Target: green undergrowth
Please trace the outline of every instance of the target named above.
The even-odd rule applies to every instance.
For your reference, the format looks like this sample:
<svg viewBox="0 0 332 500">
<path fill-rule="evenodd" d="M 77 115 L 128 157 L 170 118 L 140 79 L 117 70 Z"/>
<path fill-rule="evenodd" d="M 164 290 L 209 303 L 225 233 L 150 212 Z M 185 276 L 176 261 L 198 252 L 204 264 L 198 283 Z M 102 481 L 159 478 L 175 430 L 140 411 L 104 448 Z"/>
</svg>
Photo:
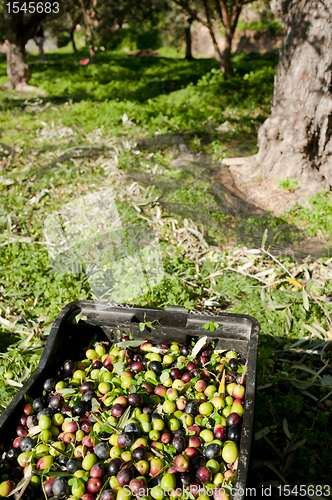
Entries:
<svg viewBox="0 0 332 500">
<path fill-rule="evenodd" d="M 277 20 L 266 20 L 246 22 L 240 19 L 237 26 L 237 32 L 250 31 L 261 31 L 263 30 L 268 32 L 273 35 L 283 31 L 283 27 L 281 22 Z"/>
<path fill-rule="evenodd" d="M 332 231 L 332 204 L 330 192 L 324 190 L 317 193 L 315 196 L 307 197 L 308 205 L 304 207 L 296 203 L 288 212 L 284 214 L 285 218 L 291 222 L 295 222 L 297 226 L 303 229 L 308 236 L 320 236 L 328 241 L 331 239 Z"/>
<path fill-rule="evenodd" d="M 32 84 L 46 90 L 47 96 L 24 96 L 4 91 L 0 97 L 1 142 L 14 149 L 1 158 L 0 243 L 0 410 L 4 409 L 35 367 L 54 318 L 69 301 L 94 298 L 84 275 L 60 274 L 51 266 L 43 232 L 45 217 L 66 203 L 95 190 L 112 186 L 123 224 L 147 223 L 157 231 L 163 252 L 164 280 L 149 293 L 133 301 L 137 304 L 164 307 L 168 304 L 184 305 L 188 309 L 232 312 L 257 317 L 261 326 L 258 363 L 256 433 L 251 480 L 255 487 L 259 484 L 300 483 L 328 484 L 332 482 L 328 454 L 331 447 L 331 411 L 320 400 L 331 399 L 331 372 L 318 371 L 324 367 L 320 355 L 329 331 L 331 268 L 330 261 L 296 264 L 284 256 L 277 262 L 262 250 L 250 254 L 236 238 L 236 220 L 216 211 L 210 219 L 216 225 L 207 228 L 219 245 L 210 246 L 202 235 L 203 229 L 186 215 L 168 213 L 158 202 L 159 198 L 168 202 L 193 205 L 202 211 L 208 205 L 215 211 L 212 185 L 197 175 L 185 175 L 183 169 L 170 166 L 179 153 L 174 148 L 172 132 L 181 133 L 191 152 L 208 154 L 215 162 L 226 156 L 241 156 L 254 154 L 258 127 L 268 114 L 272 95 L 275 55 L 242 54 L 234 57 L 235 77 L 225 80 L 213 60 L 186 61 L 164 57 L 134 59 L 119 53 L 98 53 L 96 66 L 80 67 L 77 61 L 87 55 L 83 50 L 76 57 L 65 53 L 47 54 L 47 64 L 41 65 L 36 58 L 29 56 L 33 73 Z M 313 233 L 330 233 L 331 205 L 326 195 L 318 194 L 310 208 L 297 207 L 286 216 Z M 100 147 L 99 152 L 82 157 L 77 154 L 77 146 Z M 264 221 L 254 219 L 245 223 L 242 231 L 250 233 L 255 224 L 265 225 Z M 5 82 L 5 63 L 1 56 L 0 84 Z M 156 187 L 139 181 L 140 177 L 160 185 Z M 272 221 L 265 222 L 276 228 L 284 220 Z M 152 146 L 144 146 L 144 141 L 153 140 Z M 231 236 L 234 245 L 226 245 Z"/>
<path fill-rule="evenodd" d="M 228 135 L 239 141 L 250 138 L 253 149 L 257 129 L 268 114 L 273 86 L 274 68 L 277 61 L 274 54 L 265 58 L 258 54 L 241 54 L 233 57 L 235 78 L 225 79 L 218 69 L 214 59 L 198 59 L 191 62 L 181 59 L 158 57 L 137 58 L 106 52 L 97 54 L 97 65 L 79 66 L 79 59 L 87 55 L 83 52 L 78 55 L 64 54 L 47 54 L 47 64 L 42 64 L 34 56 L 29 56 L 32 72 L 31 84 L 47 92 L 39 106 L 34 99 L 24 98 L 12 92 L 3 92 L 0 102 L 0 126 L 3 131 L 3 140 L 19 141 L 33 136 L 41 121 L 48 122 L 62 120 L 63 124 L 80 126 L 87 132 L 101 126 L 120 132 L 124 112 L 142 132 L 149 133 L 174 131 L 178 126 L 181 130 L 214 131 L 225 122 L 230 123 Z M 5 58 L 0 56 L 0 85 L 6 82 Z M 137 129 L 133 126 L 132 135 L 137 134 Z"/>
</svg>

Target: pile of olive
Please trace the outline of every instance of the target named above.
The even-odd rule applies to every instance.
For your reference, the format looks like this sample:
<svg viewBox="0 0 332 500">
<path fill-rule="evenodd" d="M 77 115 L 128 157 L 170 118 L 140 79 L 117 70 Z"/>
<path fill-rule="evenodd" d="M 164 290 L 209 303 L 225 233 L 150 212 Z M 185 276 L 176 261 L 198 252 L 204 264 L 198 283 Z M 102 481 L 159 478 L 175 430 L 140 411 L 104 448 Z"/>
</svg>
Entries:
<svg viewBox="0 0 332 500">
<path fill-rule="evenodd" d="M 48 379 L 43 382 L 44 394 L 35 399 L 28 398 L 16 428 L 16 436 L 4 452 L 0 461 L 0 496 L 25 499 L 112 500 L 130 500 L 134 497 L 157 500 L 195 497 L 201 500 L 226 500 L 230 497 L 223 488 L 235 481 L 245 394 L 245 361 L 234 351 L 219 353 L 206 345 L 192 357 L 192 346 L 160 343 L 154 346 L 147 341 L 137 347 L 124 336 L 125 346 L 110 346 L 99 343 L 85 352 L 86 358 L 78 362 L 67 360 L 62 367 L 62 380 Z"/>
</svg>

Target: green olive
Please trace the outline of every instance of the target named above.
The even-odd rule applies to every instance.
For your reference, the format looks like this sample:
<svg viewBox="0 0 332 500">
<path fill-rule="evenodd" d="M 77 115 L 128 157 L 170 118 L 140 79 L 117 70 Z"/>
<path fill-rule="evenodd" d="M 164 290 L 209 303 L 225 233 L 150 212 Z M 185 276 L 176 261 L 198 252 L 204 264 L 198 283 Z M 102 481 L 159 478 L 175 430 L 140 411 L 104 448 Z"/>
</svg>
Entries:
<svg viewBox="0 0 332 500">
<path fill-rule="evenodd" d="M 90 373 L 90 375 L 89 375 L 92 380 L 97 380 L 101 379 L 103 382 L 101 373 L 99 369 L 93 369 Z M 102 374 L 106 374 L 106 372 L 102 372 Z"/>
<path fill-rule="evenodd" d="M 95 351 L 99 357 L 103 356 L 106 352 L 106 351 L 105 347 L 101 344 L 97 344 L 95 347 Z"/>
<path fill-rule="evenodd" d="M 232 406 L 225 406 L 222 410 L 222 417 L 223 415 L 226 419 L 228 417 L 231 412 L 232 414 Z"/>
<path fill-rule="evenodd" d="M 50 429 L 52 425 L 52 421 L 51 418 L 46 415 L 42 415 L 40 419 L 39 420 L 38 424 L 40 429 L 42 430 L 46 430 Z"/>
<path fill-rule="evenodd" d="M 242 417 L 244 413 L 244 409 L 242 404 L 238 403 L 234 403 L 231 408 L 231 412 L 235 412 L 236 413 L 240 416 Z"/>
<path fill-rule="evenodd" d="M 96 456 L 94 453 L 90 453 L 90 454 L 85 456 L 82 462 L 82 468 L 87 471 L 91 470 L 91 469 L 97 462 L 98 461 Z"/>
<path fill-rule="evenodd" d="M 158 441 L 160 439 L 160 435 L 159 431 L 155 430 L 151 430 L 149 433 L 149 437 L 151 441 Z"/>
<path fill-rule="evenodd" d="M 85 435 L 84 431 L 80 430 L 79 429 L 76 433 L 76 440 L 79 442 L 81 442 L 83 438 Z"/>
<path fill-rule="evenodd" d="M 166 354 L 163 358 L 163 363 L 168 366 L 173 364 L 174 362 L 174 356 L 170 355 L 168 355 Z"/>
<path fill-rule="evenodd" d="M 225 404 L 226 406 L 230 406 L 232 405 L 234 400 L 233 399 L 231 396 L 227 396 L 226 398 L 225 396 Z"/>
<path fill-rule="evenodd" d="M 77 479 L 77 483 L 73 484 L 71 491 L 72 495 L 76 498 L 80 498 L 84 495 L 85 491 L 85 486 L 83 482 L 78 480 Z"/>
<path fill-rule="evenodd" d="M 142 414 L 138 416 L 138 420 L 141 422 L 149 422 L 150 420 L 150 419 L 149 415 L 142 413 Z"/>
<path fill-rule="evenodd" d="M 180 427 L 180 423 L 177 419 L 173 418 L 169 420 L 168 424 L 169 428 L 171 431 L 178 430 Z"/>
<path fill-rule="evenodd" d="M 64 415 L 61 414 L 61 413 L 57 413 L 52 416 L 52 425 L 57 426 L 61 426 L 64 421 Z"/>
<path fill-rule="evenodd" d="M 166 473 L 163 477 L 161 481 L 161 485 L 162 489 L 166 492 L 168 492 L 168 490 L 174 489 L 176 486 L 176 479 L 175 475 L 170 473 Z"/>
<path fill-rule="evenodd" d="M 199 407 L 199 413 L 202 415 L 209 415 L 213 412 L 214 408 L 212 404 L 209 402 L 204 402 L 206 403 L 202 403 Z"/>
<path fill-rule="evenodd" d="M 55 391 L 60 391 L 58 390 L 64 389 L 68 386 L 67 385 L 64 381 L 62 381 L 58 382 L 55 386 Z"/>
<path fill-rule="evenodd" d="M 169 400 L 165 400 L 163 404 L 163 410 L 166 414 L 170 414 L 174 412 L 176 408 L 176 406 L 174 402 Z"/>
<path fill-rule="evenodd" d="M 150 495 L 156 500 L 162 500 L 164 497 L 164 491 L 162 487 L 160 486 L 154 486 L 151 490 Z"/>
<path fill-rule="evenodd" d="M 65 443 L 64 443 L 61 441 L 57 441 L 52 443 L 52 447 L 50 447 L 49 454 L 53 457 L 58 457 L 61 455 L 60 451 L 64 452 L 65 450 Z"/>
<path fill-rule="evenodd" d="M 200 436 L 205 442 L 209 443 L 213 441 L 214 437 L 214 435 L 212 431 L 207 429 L 205 429 L 199 433 Z"/>
<path fill-rule="evenodd" d="M 213 475 L 215 475 L 218 471 L 219 473 L 219 462 L 213 458 L 206 463 L 206 467 L 210 470 Z"/>
<path fill-rule="evenodd" d="M 164 429 L 165 427 L 165 422 L 161 419 L 154 419 L 152 422 L 152 428 L 155 430 L 160 431 Z"/>
<path fill-rule="evenodd" d="M 111 458 L 117 458 L 121 456 L 122 450 L 119 446 L 116 445 L 111 448 L 110 453 Z"/>
<path fill-rule="evenodd" d="M 227 442 L 224 446 L 222 450 L 222 457 L 225 462 L 229 464 L 229 463 L 233 463 L 238 457 L 238 448 L 236 443 L 234 442 Z"/>
</svg>

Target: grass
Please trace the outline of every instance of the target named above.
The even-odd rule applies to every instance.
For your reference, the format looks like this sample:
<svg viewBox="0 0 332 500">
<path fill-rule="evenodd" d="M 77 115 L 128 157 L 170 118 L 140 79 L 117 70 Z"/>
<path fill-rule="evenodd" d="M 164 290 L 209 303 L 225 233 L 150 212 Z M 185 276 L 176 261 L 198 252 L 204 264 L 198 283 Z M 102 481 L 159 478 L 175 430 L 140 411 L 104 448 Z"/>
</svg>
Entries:
<svg viewBox="0 0 332 500">
<path fill-rule="evenodd" d="M 318 235 L 322 236 L 325 240 L 330 241 L 332 232 L 332 204 L 329 191 L 321 191 L 313 197 L 308 197 L 309 206 L 305 207 L 301 207 L 298 203 L 284 216 L 291 222 L 296 221 L 296 224 L 303 229 L 308 236 L 314 236 Z"/>
<path fill-rule="evenodd" d="M 277 180 L 277 184 L 280 189 L 284 189 L 290 191 L 299 189 L 299 187 L 298 185 L 295 177 L 287 177 L 289 178 L 281 179 Z"/>
<path fill-rule="evenodd" d="M 318 401 L 331 399 L 331 372 L 318 372 L 323 367 L 319 354 L 326 343 L 329 324 L 332 264 L 327 260 L 297 264 L 284 256 L 278 263 L 262 250 L 252 253 L 238 243 L 227 245 L 229 236 L 235 237 L 236 221 L 227 214 L 218 212 L 210 182 L 203 176 L 170 165 L 175 156 L 173 132 L 181 132 L 191 151 L 205 155 L 215 161 L 225 157 L 255 154 L 257 129 L 269 113 L 276 55 L 241 54 L 234 57 L 235 77 L 227 80 L 218 72 L 215 60 L 197 60 L 191 63 L 175 57 L 132 58 L 121 52 L 98 52 L 96 66 L 80 67 L 78 61 L 88 54 L 83 50 L 76 56 L 62 52 L 47 55 L 47 64 L 43 65 L 33 56 L 29 56 L 33 75 L 31 83 L 46 91 L 46 96 L 23 96 L 10 91 L 0 94 L 1 142 L 13 148 L 12 155 L 4 151 L 1 163 L 2 197 L 0 201 L 0 352 L 1 408 L 5 407 L 35 367 L 54 318 L 64 305 L 73 300 L 93 297 L 85 277 L 58 273 L 50 264 L 43 228 L 46 215 L 92 190 L 112 187 L 123 224 L 147 223 L 158 233 L 164 258 L 165 280 L 148 293 L 132 301 L 142 305 L 162 306 L 175 303 L 190 308 L 220 310 L 255 316 L 261 325 L 258 372 L 256 439 L 253 449 L 254 466 L 250 481 L 255 486 L 273 484 L 330 484 L 331 411 Z M 307 233 L 328 235 L 332 218 L 332 205 L 326 194 L 320 193 L 311 203 L 311 208 L 297 207 L 286 215 L 286 219 L 302 226 Z M 209 231 L 223 246 L 210 246 L 202 233 L 202 226 L 191 219 L 187 212 L 175 216 L 157 204 L 160 196 L 166 202 L 192 206 L 201 215 L 208 206 Z M 0 58 L 0 85 L 5 82 L 5 60 Z M 80 157 L 77 147 L 90 146 L 90 156 Z M 149 179 L 158 186 L 148 186 Z M 133 178 L 142 180 L 133 185 Z M 286 274 L 296 282 L 286 280 Z"/>
</svg>

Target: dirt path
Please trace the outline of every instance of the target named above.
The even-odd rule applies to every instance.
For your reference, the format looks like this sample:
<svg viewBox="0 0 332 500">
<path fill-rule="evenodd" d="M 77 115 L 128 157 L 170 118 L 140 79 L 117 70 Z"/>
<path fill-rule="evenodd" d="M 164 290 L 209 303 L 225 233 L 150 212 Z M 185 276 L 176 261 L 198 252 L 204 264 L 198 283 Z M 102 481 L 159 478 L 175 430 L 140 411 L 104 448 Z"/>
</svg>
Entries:
<svg viewBox="0 0 332 500">
<path fill-rule="evenodd" d="M 251 164 L 246 163 L 245 158 L 233 158 L 231 159 L 225 159 L 222 163 L 228 166 L 234 181 L 236 187 L 243 195 L 246 200 L 265 210 L 271 210 L 275 216 L 280 216 L 282 213 L 291 208 L 297 203 L 304 206 L 309 204 L 305 198 L 306 194 L 304 190 L 300 189 L 293 192 L 279 188 L 274 180 L 270 179 L 262 179 L 259 169 L 253 168 Z"/>
</svg>

